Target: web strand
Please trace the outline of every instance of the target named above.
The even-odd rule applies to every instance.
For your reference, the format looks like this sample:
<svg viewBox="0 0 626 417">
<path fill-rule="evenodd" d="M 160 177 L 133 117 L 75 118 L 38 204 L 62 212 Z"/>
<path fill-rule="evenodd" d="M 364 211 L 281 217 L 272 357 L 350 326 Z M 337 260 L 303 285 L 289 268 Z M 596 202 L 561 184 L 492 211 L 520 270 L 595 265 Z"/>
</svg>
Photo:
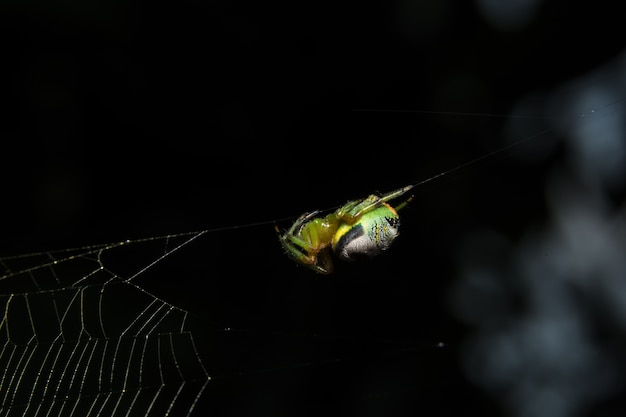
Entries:
<svg viewBox="0 0 626 417">
<path fill-rule="evenodd" d="M 0 328 L 0 365 L 4 371 L 0 380 L 0 416 L 147 416 L 157 405 L 168 413 L 176 411 L 176 415 L 190 415 L 210 379 L 195 344 L 193 333 L 187 329 L 188 321 L 187 313 L 156 297 L 131 282 L 133 278 L 200 235 L 191 233 L 176 245 L 168 247 L 138 272 L 125 278 L 104 267 L 103 256 L 123 245 L 140 245 L 152 239 L 30 255 L 31 259 L 42 259 L 38 265 L 26 268 L 14 267 L 30 256 L 3 258 L 3 282 L 14 284 L 15 291 L 2 296 L 3 312 Z M 124 316 L 117 301 L 119 296 L 132 297 L 141 307 L 140 312 Z M 172 242 L 181 236 L 170 236 L 162 242 Z"/>
<path fill-rule="evenodd" d="M 210 385 L 211 377 L 197 343 L 204 324 L 194 327 L 194 318 L 188 311 L 152 293 L 140 281 L 169 258 L 209 234 L 272 224 L 278 221 L 274 220 L 175 234 L 0 258 L 0 309 L 2 315 L 0 325 L 0 416 L 112 416 L 191 415 Z M 316 361 L 297 360 L 276 365 L 253 367 L 228 374 L 223 377 L 244 376 L 362 361 L 372 355 L 367 352 L 363 354 L 341 355 Z M 397 190 L 398 196 L 541 137 L 553 129 L 547 129 Z M 418 346 L 413 341 L 379 340 L 375 342 L 393 347 L 384 349 L 390 355 L 409 354 L 444 346 L 446 342 L 430 342 Z M 575 124 L 624 100 L 620 99 L 576 117 Z M 141 261 L 127 260 L 136 248 L 141 251 Z M 308 342 L 332 338 L 307 333 Z M 232 331 L 228 333 L 255 333 L 248 329 Z"/>
</svg>

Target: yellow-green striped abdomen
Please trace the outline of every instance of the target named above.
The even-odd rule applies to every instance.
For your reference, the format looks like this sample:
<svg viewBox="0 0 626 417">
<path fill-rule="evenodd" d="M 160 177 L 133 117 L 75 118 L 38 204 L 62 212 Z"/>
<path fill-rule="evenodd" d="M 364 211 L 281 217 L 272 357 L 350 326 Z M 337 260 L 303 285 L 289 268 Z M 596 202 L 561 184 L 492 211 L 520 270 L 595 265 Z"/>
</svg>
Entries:
<svg viewBox="0 0 626 417">
<path fill-rule="evenodd" d="M 333 239 L 333 250 L 339 257 L 345 260 L 353 260 L 357 257 L 362 256 L 374 256 L 389 248 L 394 239 L 399 235 L 399 217 L 394 208 L 383 202 L 381 206 L 363 214 L 353 224 L 341 223 L 338 228 Z"/>
</svg>

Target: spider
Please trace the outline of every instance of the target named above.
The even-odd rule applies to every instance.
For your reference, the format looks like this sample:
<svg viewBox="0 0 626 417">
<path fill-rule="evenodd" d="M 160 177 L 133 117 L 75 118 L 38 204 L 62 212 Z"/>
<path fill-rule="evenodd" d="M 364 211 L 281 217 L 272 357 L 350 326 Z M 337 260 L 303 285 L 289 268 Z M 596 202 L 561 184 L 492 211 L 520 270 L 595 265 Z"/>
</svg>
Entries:
<svg viewBox="0 0 626 417">
<path fill-rule="evenodd" d="M 287 231 L 281 232 L 276 225 L 275 229 L 279 235 L 279 240 L 287 255 L 295 261 L 321 274 L 329 274 L 333 272 L 333 253 L 340 259 L 351 261 L 362 255 L 374 256 L 387 249 L 399 234 L 399 217 L 397 212 L 411 201 L 412 196 L 394 208 L 387 202 L 403 195 L 414 186 L 410 185 L 380 196 L 373 194 L 363 199 L 348 202 L 337 210 L 323 217 L 317 217 L 319 210 L 302 214 Z"/>
</svg>

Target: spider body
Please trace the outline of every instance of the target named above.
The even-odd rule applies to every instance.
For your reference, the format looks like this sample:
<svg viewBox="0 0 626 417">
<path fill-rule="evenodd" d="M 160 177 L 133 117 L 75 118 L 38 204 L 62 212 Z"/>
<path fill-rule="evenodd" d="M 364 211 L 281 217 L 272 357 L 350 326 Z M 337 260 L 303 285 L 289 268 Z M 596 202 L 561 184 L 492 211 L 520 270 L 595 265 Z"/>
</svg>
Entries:
<svg viewBox="0 0 626 417">
<path fill-rule="evenodd" d="M 288 230 L 281 234 L 277 227 L 280 241 L 288 256 L 298 263 L 322 274 L 329 274 L 333 272 L 333 254 L 341 259 L 350 261 L 362 256 L 374 256 L 387 249 L 399 234 L 400 221 L 397 211 L 409 202 L 410 198 L 394 208 L 386 202 L 401 196 L 413 187 L 408 186 L 381 196 L 372 194 L 365 199 L 350 201 L 335 211 L 323 217 L 316 217 L 320 211 L 302 214 Z"/>
</svg>

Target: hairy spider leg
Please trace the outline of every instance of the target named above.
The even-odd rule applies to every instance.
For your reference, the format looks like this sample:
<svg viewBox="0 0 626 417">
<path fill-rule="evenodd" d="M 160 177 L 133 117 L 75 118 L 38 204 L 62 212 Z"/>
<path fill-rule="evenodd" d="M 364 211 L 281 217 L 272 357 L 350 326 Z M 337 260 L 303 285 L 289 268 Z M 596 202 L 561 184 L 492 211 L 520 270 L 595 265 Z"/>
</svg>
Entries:
<svg viewBox="0 0 626 417">
<path fill-rule="evenodd" d="M 401 196 L 412 189 L 415 185 L 409 185 L 393 191 L 382 196 L 371 195 L 361 202 L 355 201 L 347 204 L 338 210 L 337 216 L 349 223 L 352 223 L 362 215 L 382 203 L 392 200 Z M 394 208 L 397 211 L 406 206 L 413 198 L 412 196 Z"/>
<path fill-rule="evenodd" d="M 284 235 L 280 235 L 280 230 L 276 227 L 282 246 L 290 257 L 316 271 L 323 274 L 330 274 L 333 270 L 333 265 L 331 255 L 329 251 L 333 236 L 337 228 L 337 219 L 334 213 L 330 214 L 323 218 L 315 218 L 309 220 L 319 212 L 315 211 L 301 216 Z"/>
</svg>

